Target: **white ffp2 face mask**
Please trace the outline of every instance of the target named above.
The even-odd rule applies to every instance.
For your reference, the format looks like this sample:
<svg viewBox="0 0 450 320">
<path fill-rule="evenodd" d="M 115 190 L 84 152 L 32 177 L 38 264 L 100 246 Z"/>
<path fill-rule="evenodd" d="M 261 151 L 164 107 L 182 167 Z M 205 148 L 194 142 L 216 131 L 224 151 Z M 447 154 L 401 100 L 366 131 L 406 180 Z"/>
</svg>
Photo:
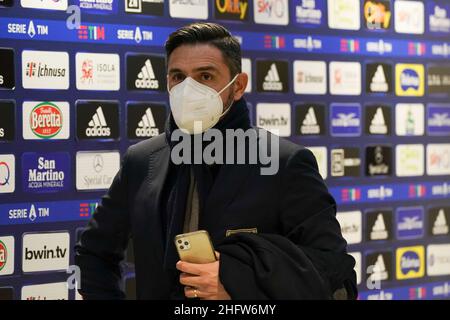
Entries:
<svg viewBox="0 0 450 320">
<path fill-rule="evenodd" d="M 189 77 L 173 87 L 169 92 L 170 105 L 173 117 L 175 122 L 180 129 L 191 134 L 198 134 L 212 128 L 230 108 L 223 112 L 224 106 L 220 94 L 230 86 L 236 79 L 237 75 L 219 92 L 208 86 L 200 83 Z M 197 127 L 201 122 L 201 130 Z M 197 122 L 196 126 L 193 125 Z"/>
</svg>

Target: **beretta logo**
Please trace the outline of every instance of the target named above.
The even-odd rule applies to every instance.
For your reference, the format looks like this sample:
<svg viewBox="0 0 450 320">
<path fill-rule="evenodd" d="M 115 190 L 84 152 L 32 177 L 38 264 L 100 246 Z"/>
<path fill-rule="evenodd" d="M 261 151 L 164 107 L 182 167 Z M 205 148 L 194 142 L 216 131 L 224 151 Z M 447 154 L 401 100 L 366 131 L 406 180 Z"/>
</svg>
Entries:
<svg viewBox="0 0 450 320">
<path fill-rule="evenodd" d="M 9 275 L 14 273 L 14 237 L 12 236 L 4 236 L 0 237 L 0 276 L 5 275 Z"/>
<path fill-rule="evenodd" d="M 0 65 L 0 89 L 15 89 L 15 74 L 14 69 L 15 71 L 14 50 L 12 49 L 8 49 L 0 48 L 0 61 L 3 61 Z"/>
<path fill-rule="evenodd" d="M 44 154 L 42 153 L 32 153 L 28 152 L 23 154 L 22 159 L 22 165 L 24 176 L 23 186 L 25 192 L 55 192 L 67 190 L 70 185 L 70 179 L 71 175 L 70 168 L 71 167 L 69 154 L 64 152 L 57 152 Z"/>
<path fill-rule="evenodd" d="M 240 20 L 244 21 L 248 20 L 248 0 L 215 0 L 215 16 L 217 19 L 232 20 Z"/>
<path fill-rule="evenodd" d="M 132 14 L 138 14 L 151 15 L 162 16 L 164 13 L 164 0 L 125 0 L 125 12 Z"/>
<path fill-rule="evenodd" d="M 144 139 L 159 135 L 164 131 L 166 116 L 166 106 L 162 104 L 150 103 L 127 103 L 127 134 L 129 139 Z"/>
<path fill-rule="evenodd" d="M 22 77 L 23 87 L 26 89 L 61 89 L 65 90 L 69 88 L 69 56 L 67 52 L 36 51 L 24 50 L 22 53 Z"/>
<path fill-rule="evenodd" d="M 288 92 L 289 88 L 288 73 L 288 61 L 263 61 L 259 60 L 261 61 L 257 61 L 256 67 L 257 75 L 257 91 L 262 92 Z"/>
<path fill-rule="evenodd" d="M 147 55 L 127 55 L 127 90 L 149 90 L 166 91 L 166 82 L 165 59 L 164 57 Z"/>
<path fill-rule="evenodd" d="M 25 140 L 48 139 L 68 139 L 70 134 L 69 126 L 70 124 L 69 102 L 43 102 L 25 101 L 23 104 L 23 136 Z"/>
<path fill-rule="evenodd" d="M 78 139 L 118 139 L 119 135 L 119 107 L 118 102 L 112 101 L 76 101 L 77 125 L 77 135 Z"/>
<path fill-rule="evenodd" d="M 1 113 L 0 122 L 0 141 L 10 141 L 14 140 L 15 134 L 15 102 L 11 100 L 0 100 L 0 115 Z"/>
</svg>

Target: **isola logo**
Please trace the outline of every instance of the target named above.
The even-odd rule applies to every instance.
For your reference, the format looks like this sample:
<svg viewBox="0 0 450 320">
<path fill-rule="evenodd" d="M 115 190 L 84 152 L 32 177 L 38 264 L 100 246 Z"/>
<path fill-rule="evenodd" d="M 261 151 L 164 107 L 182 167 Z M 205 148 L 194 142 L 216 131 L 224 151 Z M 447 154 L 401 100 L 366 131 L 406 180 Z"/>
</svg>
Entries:
<svg viewBox="0 0 450 320">
<path fill-rule="evenodd" d="M 423 277 L 425 272 L 424 255 L 424 246 L 414 246 L 412 247 L 408 247 L 398 248 L 396 252 L 396 276 L 398 280 L 417 278 Z"/>
<path fill-rule="evenodd" d="M 396 94 L 399 96 L 424 96 L 424 66 L 417 64 L 396 64 Z"/>
</svg>

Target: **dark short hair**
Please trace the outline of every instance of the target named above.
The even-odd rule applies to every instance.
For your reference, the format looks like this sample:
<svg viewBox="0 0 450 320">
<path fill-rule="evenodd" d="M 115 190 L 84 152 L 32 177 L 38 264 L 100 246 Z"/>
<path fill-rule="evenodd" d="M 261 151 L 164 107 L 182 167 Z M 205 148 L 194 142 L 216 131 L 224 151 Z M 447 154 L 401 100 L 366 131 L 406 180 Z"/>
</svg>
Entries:
<svg viewBox="0 0 450 320">
<path fill-rule="evenodd" d="M 166 55 L 168 60 L 172 52 L 181 45 L 194 45 L 199 43 L 204 44 L 209 44 L 216 47 L 221 51 L 225 61 L 229 68 L 231 77 L 232 77 L 241 72 L 241 50 L 239 42 L 231 34 L 226 28 L 218 24 L 202 22 L 196 22 L 183 27 L 170 34 L 165 44 Z"/>
</svg>

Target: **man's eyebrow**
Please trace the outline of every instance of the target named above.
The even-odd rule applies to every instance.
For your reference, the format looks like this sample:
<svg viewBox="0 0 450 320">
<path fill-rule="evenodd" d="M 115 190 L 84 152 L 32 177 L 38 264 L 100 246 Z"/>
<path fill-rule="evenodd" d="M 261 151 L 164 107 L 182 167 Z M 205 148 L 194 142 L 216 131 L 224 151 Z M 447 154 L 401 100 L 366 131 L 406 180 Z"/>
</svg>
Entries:
<svg viewBox="0 0 450 320">
<path fill-rule="evenodd" d="M 194 69 L 195 72 L 204 71 L 218 71 L 218 70 L 215 66 L 211 65 L 209 65 L 200 67 Z"/>
<path fill-rule="evenodd" d="M 211 65 L 205 65 L 207 66 L 202 66 L 194 69 L 193 71 L 195 72 L 210 71 L 217 72 L 218 70 L 215 66 Z M 169 69 L 169 71 L 170 74 L 177 73 L 184 73 L 184 71 L 178 68 L 173 68 Z"/>
<path fill-rule="evenodd" d="M 171 68 L 170 70 L 169 68 L 169 73 L 183 73 L 183 71 L 181 69 L 177 68 Z"/>
</svg>

